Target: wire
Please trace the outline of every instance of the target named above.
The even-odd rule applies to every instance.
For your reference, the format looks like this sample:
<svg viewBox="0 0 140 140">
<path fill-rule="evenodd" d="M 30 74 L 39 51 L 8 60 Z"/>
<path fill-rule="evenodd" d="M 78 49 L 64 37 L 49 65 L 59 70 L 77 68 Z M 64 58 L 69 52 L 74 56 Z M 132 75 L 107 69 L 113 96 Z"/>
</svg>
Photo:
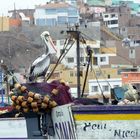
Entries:
<svg viewBox="0 0 140 140">
<path fill-rule="evenodd" d="M 116 52 L 115 52 L 107 47 L 105 46 L 103 46 L 112 52 L 115 53 L 122 58 L 128 62 L 131 62 L 129 63 L 133 64 L 133 62 L 125 57 L 121 55 Z M 93 41 L 96 41 L 87 35 L 83 33 L 81 33 L 89 39 Z"/>
<path fill-rule="evenodd" d="M 96 75 L 96 73 L 94 69 L 92 69 L 94 73 L 97 83 L 99 86 L 101 93 L 103 97 L 103 102 L 106 103 L 107 103 L 107 99 L 104 94 L 100 84 Z"/>
<path fill-rule="evenodd" d="M 103 77 L 110 87 L 111 88 L 112 88 L 110 82 L 109 84 L 109 80 L 108 82 L 102 71 L 100 67 L 98 65 L 98 68 L 100 71 Z"/>
<path fill-rule="evenodd" d="M 63 48 L 63 51 L 59 57 L 54 67 L 49 75 L 47 76 L 46 81 L 49 80 L 57 66 L 62 60 L 68 52 L 73 45 L 74 43 L 73 41 L 72 43 L 68 49 L 66 49 L 68 46 L 71 40 L 71 36 L 69 40 L 66 38 Z M 66 51 L 65 52 L 65 50 L 66 50 Z"/>
</svg>

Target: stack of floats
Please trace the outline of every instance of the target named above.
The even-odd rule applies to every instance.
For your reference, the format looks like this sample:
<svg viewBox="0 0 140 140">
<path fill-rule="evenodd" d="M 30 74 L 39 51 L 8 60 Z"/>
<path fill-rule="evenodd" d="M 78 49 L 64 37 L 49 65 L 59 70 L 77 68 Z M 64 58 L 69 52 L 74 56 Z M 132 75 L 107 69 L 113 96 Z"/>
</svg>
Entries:
<svg viewBox="0 0 140 140">
<path fill-rule="evenodd" d="M 31 91 L 28 90 L 26 86 L 22 86 L 21 84 L 17 83 L 16 83 L 13 88 L 9 95 L 10 95 L 10 97 L 13 102 L 12 104 L 13 108 L 14 108 L 19 111 L 22 112 L 26 113 L 32 111 L 38 113 L 43 111 L 44 112 L 45 112 L 51 109 L 56 106 L 57 106 L 57 104 L 53 99 L 52 101 L 51 96 L 45 95 L 43 96 L 37 93 L 35 93 Z M 57 94 L 57 90 L 56 92 L 55 89 L 52 92 L 52 94 Z"/>
</svg>

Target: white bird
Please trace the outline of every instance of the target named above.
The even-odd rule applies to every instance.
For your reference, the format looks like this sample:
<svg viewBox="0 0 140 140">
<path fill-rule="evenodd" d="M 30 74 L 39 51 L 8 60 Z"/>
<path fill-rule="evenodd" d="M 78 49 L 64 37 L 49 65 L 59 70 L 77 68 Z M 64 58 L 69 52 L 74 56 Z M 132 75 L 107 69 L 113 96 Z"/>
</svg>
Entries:
<svg viewBox="0 0 140 140">
<path fill-rule="evenodd" d="M 56 53 L 56 49 L 53 43 L 49 33 L 48 31 L 45 31 L 40 35 L 42 39 L 45 43 L 45 53 L 43 54 L 35 60 L 34 61 L 31 65 L 29 75 L 29 81 L 33 81 L 37 79 L 38 77 L 42 76 L 46 77 L 45 76 L 50 64 L 50 54 L 52 53 Z"/>
<path fill-rule="evenodd" d="M 126 46 L 130 47 L 130 42 L 132 41 L 128 38 L 124 38 L 122 41 L 122 46 Z"/>
</svg>

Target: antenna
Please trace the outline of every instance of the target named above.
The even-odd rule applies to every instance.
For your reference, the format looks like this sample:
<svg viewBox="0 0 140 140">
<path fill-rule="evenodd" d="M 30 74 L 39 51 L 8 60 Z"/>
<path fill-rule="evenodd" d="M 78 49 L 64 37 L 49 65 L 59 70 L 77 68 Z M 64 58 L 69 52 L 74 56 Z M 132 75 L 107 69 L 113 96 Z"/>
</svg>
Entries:
<svg viewBox="0 0 140 140">
<path fill-rule="evenodd" d="M 16 6 L 14 1 L 14 19 L 16 19 Z"/>
</svg>

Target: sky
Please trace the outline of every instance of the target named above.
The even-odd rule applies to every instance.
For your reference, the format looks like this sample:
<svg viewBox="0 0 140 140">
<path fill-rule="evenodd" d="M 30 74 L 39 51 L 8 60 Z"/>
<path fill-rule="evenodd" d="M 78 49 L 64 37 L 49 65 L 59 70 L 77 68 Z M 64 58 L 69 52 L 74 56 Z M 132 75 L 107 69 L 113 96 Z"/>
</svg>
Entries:
<svg viewBox="0 0 140 140">
<path fill-rule="evenodd" d="M 4 16 L 8 16 L 8 10 L 13 10 L 14 8 L 14 2 L 15 4 L 16 9 L 25 9 L 29 8 L 27 9 L 33 8 L 36 6 L 34 5 L 44 4 L 49 0 L 0 0 L 0 16 L 3 15 Z"/>
</svg>

